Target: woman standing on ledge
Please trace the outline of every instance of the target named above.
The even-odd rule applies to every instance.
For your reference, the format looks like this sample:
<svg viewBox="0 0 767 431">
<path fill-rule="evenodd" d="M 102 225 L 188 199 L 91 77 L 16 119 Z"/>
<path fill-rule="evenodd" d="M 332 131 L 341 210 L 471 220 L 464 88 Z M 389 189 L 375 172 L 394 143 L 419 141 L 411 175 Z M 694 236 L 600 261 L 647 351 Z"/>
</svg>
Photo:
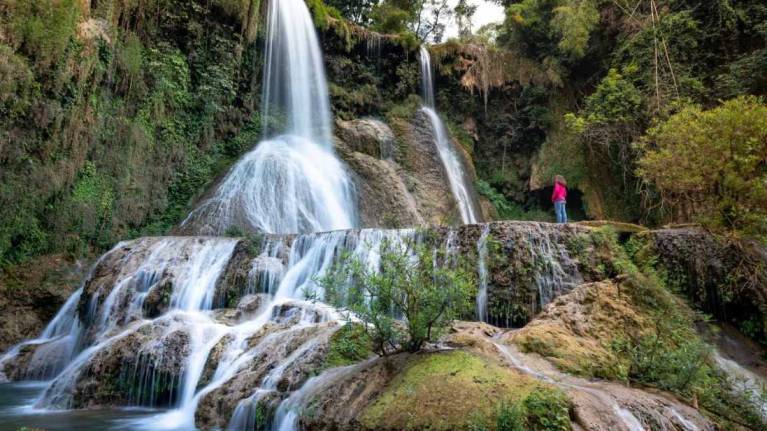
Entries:
<svg viewBox="0 0 767 431">
<path fill-rule="evenodd" d="M 563 176 L 557 174 L 554 178 L 554 187 L 551 199 L 554 205 L 557 223 L 567 223 L 566 203 L 567 191 L 567 183 Z"/>
</svg>

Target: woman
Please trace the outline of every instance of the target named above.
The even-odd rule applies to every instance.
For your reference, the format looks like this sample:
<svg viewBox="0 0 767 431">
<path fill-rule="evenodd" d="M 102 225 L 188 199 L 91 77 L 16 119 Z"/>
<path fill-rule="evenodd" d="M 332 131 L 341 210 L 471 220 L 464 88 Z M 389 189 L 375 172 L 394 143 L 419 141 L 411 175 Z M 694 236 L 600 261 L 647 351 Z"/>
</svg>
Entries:
<svg viewBox="0 0 767 431">
<path fill-rule="evenodd" d="M 567 189 L 566 181 L 563 176 L 557 174 L 554 178 L 554 187 L 551 199 L 554 205 L 557 223 L 567 223 L 566 203 Z"/>
</svg>

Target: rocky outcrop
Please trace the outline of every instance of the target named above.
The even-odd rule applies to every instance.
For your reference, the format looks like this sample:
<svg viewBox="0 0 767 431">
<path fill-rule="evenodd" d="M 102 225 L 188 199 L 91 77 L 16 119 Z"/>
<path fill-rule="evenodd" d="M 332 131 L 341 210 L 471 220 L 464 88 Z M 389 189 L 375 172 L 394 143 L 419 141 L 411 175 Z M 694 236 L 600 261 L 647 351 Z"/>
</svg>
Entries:
<svg viewBox="0 0 767 431">
<path fill-rule="evenodd" d="M 634 389 L 615 383 L 580 379 L 559 373 L 544 361 L 520 353 L 505 343 L 508 335 L 489 325 L 465 322 L 456 324 L 444 341 L 452 350 L 437 350 L 413 355 L 407 353 L 371 360 L 352 366 L 331 370 L 308 382 L 299 397 L 294 397 L 306 413 L 301 415 L 299 422 L 304 429 L 365 430 L 432 429 L 471 429 L 486 423 L 495 424 L 496 407 L 502 402 L 518 403 L 534 392 L 557 390 L 565 392 L 572 406 L 570 417 L 565 419 L 575 429 L 603 430 L 668 429 L 687 429 L 714 430 L 715 426 L 693 408 L 665 394 Z M 461 400 L 454 399 L 456 392 L 461 394 Z"/>
<path fill-rule="evenodd" d="M 88 261 L 72 261 L 59 254 L 37 258 L 26 264 L 0 271 L 0 351 L 4 351 L 21 340 L 40 333 L 80 283 L 88 270 Z"/>
<path fill-rule="evenodd" d="M 340 155 L 352 170 L 358 193 L 358 207 L 361 225 L 372 227 L 403 227 L 423 224 L 423 219 L 419 212 L 414 198 L 408 189 L 400 173 L 401 169 L 392 157 L 395 147 L 394 135 L 390 128 L 383 122 L 371 119 L 337 122 L 337 132 L 338 138 L 336 147 Z"/>
<path fill-rule="evenodd" d="M 339 140 L 351 151 L 368 155 L 376 159 L 392 159 L 394 152 L 396 143 L 394 134 L 388 125 L 378 120 L 370 118 L 364 118 L 362 119 L 347 121 L 340 120 L 336 121 L 336 134 Z"/>
<path fill-rule="evenodd" d="M 723 238 L 697 227 L 682 227 L 650 231 L 639 236 L 649 243 L 652 250 L 658 257 L 657 267 L 667 275 L 669 286 L 684 293 L 696 307 L 722 321 L 731 323 L 753 338 L 767 345 L 767 249 L 760 244 Z"/>
<path fill-rule="evenodd" d="M 359 195 L 360 225 L 367 227 L 410 227 L 425 224 L 459 224 L 461 219 L 455 200 L 450 191 L 449 181 L 435 143 L 434 131 L 427 115 L 419 110 L 410 121 L 392 119 L 394 130 L 380 120 L 368 119 L 337 121 L 337 150 L 354 174 Z M 453 146 L 459 154 L 471 180 L 476 177 L 469 157 L 459 144 L 453 141 Z M 482 206 L 485 219 L 489 218 L 486 206 Z"/>
<path fill-rule="evenodd" d="M 434 132 L 428 117 L 424 112 L 419 110 L 409 123 L 401 122 L 395 126 L 399 141 L 403 143 L 398 149 L 395 160 L 402 165 L 406 173 L 407 181 L 418 204 L 419 211 L 428 222 L 434 224 L 459 224 L 461 220 L 455 199 L 449 191 L 449 181 L 435 144 Z"/>
<path fill-rule="evenodd" d="M 81 367 L 64 371 L 47 390 L 44 395 L 47 405 L 62 408 L 85 408 L 103 406 L 125 406 L 136 405 L 161 407 L 170 406 L 173 400 L 178 398 L 179 383 L 190 352 L 191 337 L 182 315 L 169 315 L 151 322 L 140 325 L 109 341 L 99 344 L 94 351 L 82 358 L 85 363 Z"/>
</svg>

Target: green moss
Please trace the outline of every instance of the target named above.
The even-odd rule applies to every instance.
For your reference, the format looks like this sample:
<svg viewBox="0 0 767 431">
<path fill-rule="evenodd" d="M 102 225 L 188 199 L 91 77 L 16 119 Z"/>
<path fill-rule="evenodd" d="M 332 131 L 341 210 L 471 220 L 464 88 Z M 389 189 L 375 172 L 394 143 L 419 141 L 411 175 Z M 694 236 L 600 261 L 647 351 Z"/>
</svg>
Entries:
<svg viewBox="0 0 767 431">
<path fill-rule="evenodd" d="M 477 418 L 487 418 L 487 425 L 494 427 L 497 405 L 502 401 L 513 403 L 520 402 L 532 392 L 546 387 L 523 375 L 519 374 L 476 355 L 461 351 L 414 355 L 407 368 L 392 381 L 383 393 L 362 413 L 362 422 L 367 428 L 452 430 L 469 429 L 477 425 Z"/>
</svg>

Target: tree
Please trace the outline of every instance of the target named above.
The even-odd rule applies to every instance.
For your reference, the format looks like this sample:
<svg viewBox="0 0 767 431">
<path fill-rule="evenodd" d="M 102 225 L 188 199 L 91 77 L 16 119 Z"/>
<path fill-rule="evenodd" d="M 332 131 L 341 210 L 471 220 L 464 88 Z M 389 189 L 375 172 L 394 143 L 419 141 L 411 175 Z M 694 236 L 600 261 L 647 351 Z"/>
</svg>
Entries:
<svg viewBox="0 0 767 431">
<path fill-rule="evenodd" d="M 371 13 L 372 23 L 372 29 L 384 33 L 395 33 L 412 32 L 422 41 L 440 42 L 444 34 L 445 23 L 453 14 L 447 0 L 385 0 L 374 7 Z"/>
<path fill-rule="evenodd" d="M 463 39 L 470 37 L 472 34 L 472 19 L 477 10 L 478 6 L 469 4 L 467 0 L 459 0 L 453 11 L 455 15 L 459 33 L 459 37 Z"/>
<path fill-rule="evenodd" d="M 363 322 L 379 354 L 383 355 L 403 350 L 414 352 L 419 350 L 425 342 L 435 340 L 451 322 L 472 309 L 475 288 L 473 270 L 459 259 L 441 250 L 436 251 L 424 243 L 412 238 L 399 241 L 384 240 L 380 245 L 380 262 L 375 268 L 355 256 L 344 256 L 319 283 L 324 289 L 324 301 L 344 309 Z"/>
<path fill-rule="evenodd" d="M 372 21 L 372 12 L 374 8 L 379 2 L 378 0 L 327 0 L 327 5 L 334 7 L 348 20 L 361 25 L 369 25 Z"/>
<path fill-rule="evenodd" d="M 767 106 L 762 98 L 751 96 L 742 96 L 725 102 L 713 109 L 705 110 L 698 106 L 688 106 L 650 130 L 638 143 L 641 156 L 638 162 L 638 175 L 658 192 L 661 204 L 672 209 L 674 221 L 699 221 L 713 228 L 723 228 L 767 239 Z"/>
</svg>

